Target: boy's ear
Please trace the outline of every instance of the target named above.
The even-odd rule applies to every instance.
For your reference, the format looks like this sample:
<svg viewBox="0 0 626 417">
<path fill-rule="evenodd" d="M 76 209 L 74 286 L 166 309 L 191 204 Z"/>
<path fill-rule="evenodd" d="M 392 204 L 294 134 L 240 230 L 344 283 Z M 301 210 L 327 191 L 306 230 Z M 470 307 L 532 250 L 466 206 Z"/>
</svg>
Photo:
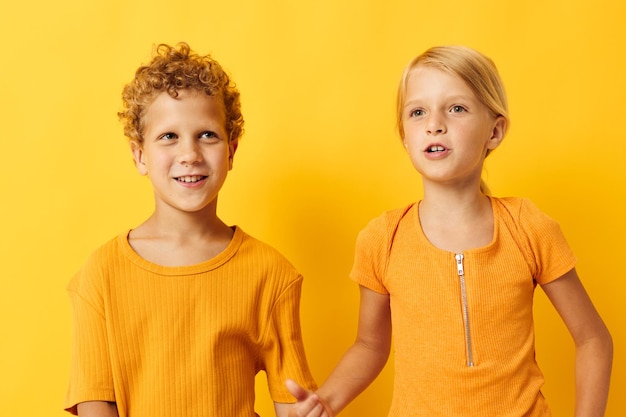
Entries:
<svg viewBox="0 0 626 417">
<path fill-rule="evenodd" d="M 130 143 L 131 152 L 137 169 L 140 175 L 147 175 L 148 173 L 147 168 L 145 162 L 145 156 L 143 151 L 143 147 L 141 143 L 135 140 L 131 140 Z"/>
<path fill-rule="evenodd" d="M 238 147 L 238 139 L 236 139 L 229 142 L 229 170 L 231 170 L 233 166 L 233 161 L 234 155 Z"/>
<path fill-rule="evenodd" d="M 501 116 L 498 116 L 495 121 L 487 146 L 488 150 L 493 150 L 498 147 L 504 138 L 507 122 L 505 118 Z"/>
</svg>

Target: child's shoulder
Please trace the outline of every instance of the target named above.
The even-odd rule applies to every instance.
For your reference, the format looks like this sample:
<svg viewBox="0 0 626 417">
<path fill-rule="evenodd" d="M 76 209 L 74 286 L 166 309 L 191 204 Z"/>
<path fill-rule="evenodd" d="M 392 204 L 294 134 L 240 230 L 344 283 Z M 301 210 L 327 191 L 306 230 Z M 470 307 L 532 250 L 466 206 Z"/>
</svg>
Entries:
<svg viewBox="0 0 626 417">
<path fill-rule="evenodd" d="M 413 202 L 404 206 L 384 211 L 379 215 L 375 218 L 371 219 L 365 229 L 377 228 L 390 229 L 395 229 L 399 223 L 411 213 L 417 207 L 417 203 Z"/>
<path fill-rule="evenodd" d="M 530 199 L 521 197 L 490 197 L 494 206 L 500 208 L 511 217 L 516 220 L 530 220 L 534 218 L 547 218 L 548 216 L 534 203 Z"/>
<path fill-rule="evenodd" d="M 270 244 L 244 231 L 239 226 L 235 226 L 235 235 L 234 240 L 240 234 L 242 242 L 241 245 L 243 246 L 248 250 L 253 250 L 270 257 L 282 258 L 286 259 L 279 250 Z"/>
<path fill-rule="evenodd" d="M 82 287 L 93 285 L 95 281 L 99 280 L 105 275 L 105 271 L 109 269 L 114 265 L 118 265 L 120 256 L 124 256 L 123 244 L 130 230 L 126 230 L 105 242 L 90 253 L 79 269 L 75 274 L 69 284 L 67 288 L 77 290 Z"/>
<path fill-rule="evenodd" d="M 390 241 L 400 225 L 405 220 L 411 218 L 412 214 L 416 215 L 417 203 L 413 202 L 404 206 L 397 208 L 384 211 L 376 217 L 370 220 L 366 225 L 359 233 L 359 241 Z"/>
<path fill-rule="evenodd" d="M 244 259 L 248 262 L 252 262 L 266 266 L 279 265 L 285 268 L 295 270 L 295 268 L 285 255 L 272 245 L 243 231 L 240 227 L 237 226 L 234 239 L 239 235 L 241 238 L 241 243 L 237 252 L 237 256 Z"/>
<path fill-rule="evenodd" d="M 127 242 L 127 237 L 131 230 L 125 230 L 106 241 L 94 249 L 87 258 L 85 264 L 88 265 L 92 263 L 102 263 L 103 261 L 112 257 L 116 257 L 124 252 L 124 243 Z"/>
</svg>

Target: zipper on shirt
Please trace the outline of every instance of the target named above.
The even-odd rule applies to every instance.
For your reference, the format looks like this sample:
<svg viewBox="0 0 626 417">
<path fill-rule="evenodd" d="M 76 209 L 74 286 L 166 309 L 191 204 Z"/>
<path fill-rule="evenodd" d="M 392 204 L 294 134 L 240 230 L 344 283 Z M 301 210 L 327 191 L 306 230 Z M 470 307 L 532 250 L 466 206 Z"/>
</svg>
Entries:
<svg viewBox="0 0 626 417">
<path fill-rule="evenodd" d="M 465 278 L 464 266 L 463 262 L 464 258 L 464 254 L 456 254 L 455 256 L 461 292 L 462 310 L 465 334 L 465 340 L 467 352 L 467 367 L 473 367 L 474 365 L 472 347 L 472 341 L 470 329 L 470 325 L 468 308 L 466 287 Z"/>
</svg>

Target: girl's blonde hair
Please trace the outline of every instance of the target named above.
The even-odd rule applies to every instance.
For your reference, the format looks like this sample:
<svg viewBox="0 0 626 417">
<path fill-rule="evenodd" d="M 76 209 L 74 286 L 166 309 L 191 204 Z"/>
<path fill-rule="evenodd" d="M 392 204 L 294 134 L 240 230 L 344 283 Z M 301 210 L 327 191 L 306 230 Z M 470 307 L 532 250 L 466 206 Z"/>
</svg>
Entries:
<svg viewBox="0 0 626 417">
<path fill-rule="evenodd" d="M 497 69 L 493 61 L 481 53 L 471 48 L 463 46 L 437 46 L 429 49 L 412 60 L 406 67 L 403 73 L 399 84 L 397 96 L 397 128 L 402 141 L 405 134 L 402 120 L 408 80 L 413 70 L 418 66 L 427 66 L 439 69 L 459 77 L 468 85 L 475 95 L 488 109 L 494 117 L 503 117 L 506 121 L 505 134 L 509 124 L 508 105 L 505 90 Z M 480 188 L 487 192 L 489 191 L 483 181 Z"/>
</svg>

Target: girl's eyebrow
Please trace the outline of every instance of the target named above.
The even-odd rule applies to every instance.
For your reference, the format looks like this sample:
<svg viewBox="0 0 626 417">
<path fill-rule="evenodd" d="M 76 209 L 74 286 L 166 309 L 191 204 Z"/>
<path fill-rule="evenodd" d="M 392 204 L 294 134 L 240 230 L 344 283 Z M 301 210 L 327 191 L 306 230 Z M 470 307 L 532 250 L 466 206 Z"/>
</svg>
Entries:
<svg viewBox="0 0 626 417">
<path fill-rule="evenodd" d="M 441 101 L 448 102 L 453 102 L 458 101 L 465 102 L 469 101 L 474 102 L 478 100 L 474 96 L 465 94 L 456 95 L 447 96 Z M 405 103 L 404 108 L 412 106 L 421 103 L 425 100 L 422 98 L 414 98 L 416 99 L 407 100 Z"/>
<path fill-rule="evenodd" d="M 448 97 L 448 100 L 453 101 L 457 100 L 466 101 L 474 101 L 476 100 L 475 96 L 471 95 L 461 94 L 460 95 L 456 95 Z"/>
</svg>

